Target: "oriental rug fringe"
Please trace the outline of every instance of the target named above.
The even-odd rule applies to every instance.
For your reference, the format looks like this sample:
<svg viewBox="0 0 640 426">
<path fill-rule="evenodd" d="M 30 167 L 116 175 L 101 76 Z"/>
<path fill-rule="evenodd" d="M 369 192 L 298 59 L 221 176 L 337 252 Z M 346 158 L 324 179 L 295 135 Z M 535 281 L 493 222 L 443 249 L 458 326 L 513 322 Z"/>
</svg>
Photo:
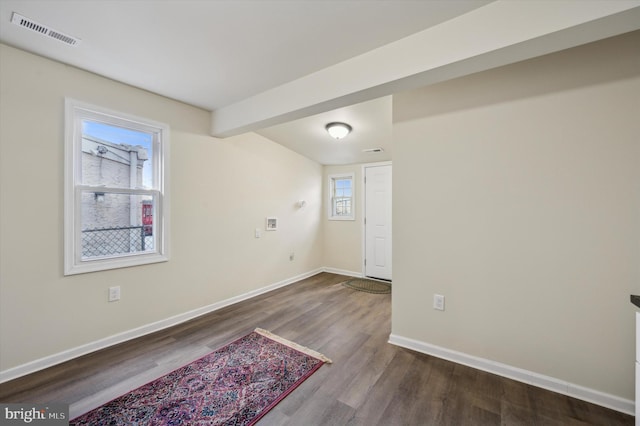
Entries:
<svg viewBox="0 0 640 426">
<path fill-rule="evenodd" d="M 325 363 L 331 363 L 330 359 L 317 352 L 258 328 L 253 332 L 193 362 L 107 403 L 70 421 L 70 425 L 235 425 L 249 426 L 254 424 Z"/>
</svg>

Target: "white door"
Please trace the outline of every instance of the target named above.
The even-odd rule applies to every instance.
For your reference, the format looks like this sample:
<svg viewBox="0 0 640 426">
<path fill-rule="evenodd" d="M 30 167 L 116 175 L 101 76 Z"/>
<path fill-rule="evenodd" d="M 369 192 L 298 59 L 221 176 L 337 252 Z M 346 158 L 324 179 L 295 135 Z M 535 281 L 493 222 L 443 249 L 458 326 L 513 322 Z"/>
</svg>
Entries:
<svg viewBox="0 0 640 426">
<path fill-rule="evenodd" d="M 392 280 L 392 165 L 365 167 L 365 275 L 369 277 L 387 280 Z"/>
</svg>

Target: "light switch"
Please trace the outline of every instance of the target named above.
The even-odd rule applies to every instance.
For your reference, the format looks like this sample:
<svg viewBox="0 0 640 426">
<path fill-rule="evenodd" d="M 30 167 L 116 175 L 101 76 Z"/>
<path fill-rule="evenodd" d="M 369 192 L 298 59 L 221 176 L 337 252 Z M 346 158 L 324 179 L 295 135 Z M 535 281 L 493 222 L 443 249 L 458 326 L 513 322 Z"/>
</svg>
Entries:
<svg viewBox="0 0 640 426">
<path fill-rule="evenodd" d="M 445 299 L 444 295 L 434 294 L 433 301 L 433 307 L 434 309 L 444 311 L 445 309 Z"/>
</svg>

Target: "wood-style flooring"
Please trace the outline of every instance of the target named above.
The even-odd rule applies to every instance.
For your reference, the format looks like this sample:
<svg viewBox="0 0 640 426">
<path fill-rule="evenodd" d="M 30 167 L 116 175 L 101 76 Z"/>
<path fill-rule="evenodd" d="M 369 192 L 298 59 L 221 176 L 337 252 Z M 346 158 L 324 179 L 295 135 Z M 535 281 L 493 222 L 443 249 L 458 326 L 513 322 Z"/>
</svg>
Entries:
<svg viewBox="0 0 640 426">
<path fill-rule="evenodd" d="M 294 284 L 233 305 L 171 328 L 81 357 L 30 375 L 0 385 L 0 402 L 69 402 L 71 418 L 81 414 L 185 364 L 259 327 L 321 352 L 333 360 L 333 364 L 323 366 L 260 421 L 258 426 L 277 425 L 613 425 L 633 425 L 633 417 L 589 403 L 389 344 L 391 308 L 391 295 L 367 294 L 340 285 L 347 277 L 323 273 Z"/>
</svg>

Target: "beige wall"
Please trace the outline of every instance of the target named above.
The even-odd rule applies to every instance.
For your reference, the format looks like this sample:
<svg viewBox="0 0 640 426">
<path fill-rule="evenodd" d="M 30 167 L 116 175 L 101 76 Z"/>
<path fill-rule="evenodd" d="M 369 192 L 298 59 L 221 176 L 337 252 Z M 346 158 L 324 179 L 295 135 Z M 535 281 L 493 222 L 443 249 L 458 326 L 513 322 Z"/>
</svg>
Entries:
<svg viewBox="0 0 640 426">
<path fill-rule="evenodd" d="M 321 268 L 323 243 L 321 231 L 323 171 L 322 166 L 255 134 L 220 140 L 208 136 L 210 116 L 207 112 L 0 44 L 0 370 L 5 370 L 82 345 L 240 295 Z M 171 126 L 171 260 L 167 263 L 63 277 L 63 225 L 64 101 L 65 96 L 104 107 L 167 123 Z M 114 285 L 122 286 L 122 301 L 107 303 L 107 288 Z M 278 216 L 279 231 L 264 232 L 265 216 Z M 294 204 L 300 199 L 307 199 L 307 207 L 299 210 Z M 254 228 L 263 228 L 262 238 L 254 239 Z M 294 261 L 288 261 L 292 250 L 296 253 Z"/>
<path fill-rule="evenodd" d="M 640 32 L 394 96 L 394 249 L 393 334 L 517 367 L 630 400 L 634 398 L 634 308 L 629 302 L 629 293 L 640 293 Z M 431 309 L 433 293 L 446 295 L 446 310 L 442 312 Z"/>
<path fill-rule="evenodd" d="M 364 209 L 363 203 L 362 172 L 362 164 L 352 164 L 343 166 L 324 166 L 323 195 L 324 205 L 322 214 L 324 226 L 323 232 L 324 240 L 324 258 L 323 266 L 348 273 L 361 274 L 363 270 L 362 251 L 362 216 Z M 355 221 L 328 220 L 329 212 L 329 175 L 354 172 L 355 198 Z"/>
<path fill-rule="evenodd" d="M 222 141 L 209 136 L 209 113 L 0 44 L 0 371 L 251 291 L 323 266 L 361 273 L 361 165 L 323 167 L 253 133 Z M 629 399 L 633 399 L 633 308 L 628 301 L 628 293 L 640 293 L 640 95 L 639 36 L 634 34 L 419 90 L 394 96 L 394 266 L 393 333 L 554 377 Z M 168 123 L 171 127 L 172 258 L 168 263 L 66 277 L 62 276 L 64 96 Z M 327 175 L 346 171 L 356 173 L 356 222 L 327 221 Z M 254 228 L 264 228 L 264 216 L 279 216 L 279 230 L 253 238 Z M 430 308 L 433 292 L 447 296 L 447 311 L 438 313 Z M 122 301 L 107 303 L 107 287 L 121 285 Z M 298 199 L 308 200 L 304 210 L 294 207 Z"/>
</svg>

